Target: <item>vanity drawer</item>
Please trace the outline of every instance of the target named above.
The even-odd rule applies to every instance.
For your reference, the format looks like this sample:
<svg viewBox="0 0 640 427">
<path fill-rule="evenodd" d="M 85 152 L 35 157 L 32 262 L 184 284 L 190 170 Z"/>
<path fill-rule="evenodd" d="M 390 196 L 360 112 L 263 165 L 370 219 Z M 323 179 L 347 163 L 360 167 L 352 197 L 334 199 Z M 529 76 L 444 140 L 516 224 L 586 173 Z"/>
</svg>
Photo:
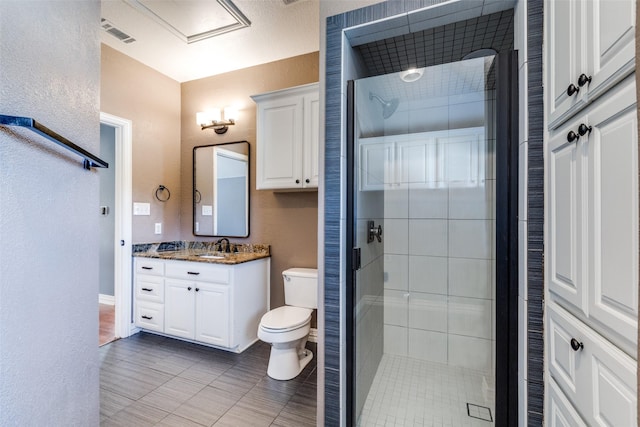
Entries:
<svg viewBox="0 0 640 427">
<path fill-rule="evenodd" d="M 135 267 L 136 273 L 148 275 L 164 276 L 164 267 L 165 263 L 161 260 L 148 259 L 144 258 L 136 258 Z"/>
<path fill-rule="evenodd" d="M 136 303 L 136 318 L 135 323 L 138 327 L 159 332 L 164 332 L 164 304 L 146 303 Z"/>
<path fill-rule="evenodd" d="M 210 282 L 224 284 L 230 283 L 230 268 L 226 266 L 194 262 L 167 262 L 165 276 L 184 280 L 188 280 Z"/>
<path fill-rule="evenodd" d="M 137 300 L 159 303 L 164 303 L 164 278 L 162 277 L 143 275 L 137 275 L 135 285 L 136 291 L 135 295 Z"/>
</svg>

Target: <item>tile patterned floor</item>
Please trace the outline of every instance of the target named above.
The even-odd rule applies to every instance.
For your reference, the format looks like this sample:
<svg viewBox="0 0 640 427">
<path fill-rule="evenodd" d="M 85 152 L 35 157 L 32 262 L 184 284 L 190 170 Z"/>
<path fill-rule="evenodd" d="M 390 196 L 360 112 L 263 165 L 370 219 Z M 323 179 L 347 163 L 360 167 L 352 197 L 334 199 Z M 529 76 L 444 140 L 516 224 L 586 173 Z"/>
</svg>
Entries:
<svg viewBox="0 0 640 427">
<path fill-rule="evenodd" d="M 408 358 L 402 356 L 384 355 L 378 369 L 357 425 L 362 427 L 377 426 L 490 427 L 494 423 L 469 416 L 467 407 L 467 403 L 488 408 L 494 413 L 494 402 L 493 379 L 478 371 Z"/>
<path fill-rule="evenodd" d="M 240 355 L 147 333 L 140 333 L 125 339 L 121 339 L 100 347 L 101 369 L 100 383 L 101 415 L 101 427 L 120 426 L 177 426 L 181 427 L 222 426 L 249 426 L 310 427 L 316 425 L 316 356 L 298 377 L 289 381 L 275 381 L 266 375 L 270 347 L 260 341 Z M 310 343 L 306 346 L 316 354 L 316 344 Z"/>
</svg>

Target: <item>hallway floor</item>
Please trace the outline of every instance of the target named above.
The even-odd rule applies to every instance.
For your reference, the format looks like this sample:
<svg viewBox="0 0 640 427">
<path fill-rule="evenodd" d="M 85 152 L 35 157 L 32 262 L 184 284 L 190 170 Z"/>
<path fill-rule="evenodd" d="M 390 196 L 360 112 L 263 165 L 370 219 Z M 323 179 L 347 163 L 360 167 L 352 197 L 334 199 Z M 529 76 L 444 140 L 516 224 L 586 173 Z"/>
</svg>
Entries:
<svg viewBox="0 0 640 427">
<path fill-rule="evenodd" d="M 115 338 L 115 306 L 107 304 L 99 304 L 99 347 L 114 340 Z"/>
<path fill-rule="evenodd" d="M 125 339 L 121 339 L 100 347 L 101 374 L 100 378 L 101 426 L 177 426 L 181 427 L 200 426 L 290 426 L 303 427 L 316 425 L 316 344 L 310 343 L 306 346 L 314 352 L 314 358 L 299 376 L 289 381 L 276 381 L 266 375 L 270 346 L 259 341 L 241 355 L 142 332 Z"/>
<path fill-rule="evenodd" d="M 382 358 L 358 423 L 360 427 L 377 426 L 484 427 L 492 427 L 494 412 L 493 379 L 478 371 L 400 356 L 384 354 Z"/>
</svg>

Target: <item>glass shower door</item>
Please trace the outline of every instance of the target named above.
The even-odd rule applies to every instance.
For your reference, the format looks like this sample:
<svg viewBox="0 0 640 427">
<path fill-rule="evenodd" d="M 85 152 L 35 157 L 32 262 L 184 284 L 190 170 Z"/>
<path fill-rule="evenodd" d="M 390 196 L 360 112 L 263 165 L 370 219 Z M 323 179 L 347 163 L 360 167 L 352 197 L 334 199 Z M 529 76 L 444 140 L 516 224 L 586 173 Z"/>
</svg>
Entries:
<svg viewBox="0 0 640 427">
<path fill-rule="evenodd" d="M 413 74 L 395 73 L 355 81 L 353 137 L 354 142 L 353 213 L 354 246 L 359 248 L 359 267 L 355 272 L 353 292 L 354 370 L 354 420 L 361 426 L 395 423 L 413 425 L 475 425 L 493 421 L 495 401 L 495 181 L 495 94 L 494 59 L 490 56 L 414 70 Z"/>
</svg>

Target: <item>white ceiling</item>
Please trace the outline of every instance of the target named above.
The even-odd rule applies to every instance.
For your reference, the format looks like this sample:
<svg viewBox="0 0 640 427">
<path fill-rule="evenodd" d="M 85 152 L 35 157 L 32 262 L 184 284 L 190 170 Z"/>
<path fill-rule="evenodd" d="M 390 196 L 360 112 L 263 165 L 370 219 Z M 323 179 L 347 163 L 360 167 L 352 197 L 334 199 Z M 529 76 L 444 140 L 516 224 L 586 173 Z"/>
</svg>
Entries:
<svg viewBox="0 0 640 427">
<path fill-rule="evenodd" d="M 115 28 L 125 33 L 136 41 L 125 43 L 104 30 L 101 35 L 103 43 L 179 82 L 183 82 L 270 62 L 319 50 L 319 0 L 298 0 L 287 5 L 284 0 L 102 0 L 102 17 Z"/>
</svg>

